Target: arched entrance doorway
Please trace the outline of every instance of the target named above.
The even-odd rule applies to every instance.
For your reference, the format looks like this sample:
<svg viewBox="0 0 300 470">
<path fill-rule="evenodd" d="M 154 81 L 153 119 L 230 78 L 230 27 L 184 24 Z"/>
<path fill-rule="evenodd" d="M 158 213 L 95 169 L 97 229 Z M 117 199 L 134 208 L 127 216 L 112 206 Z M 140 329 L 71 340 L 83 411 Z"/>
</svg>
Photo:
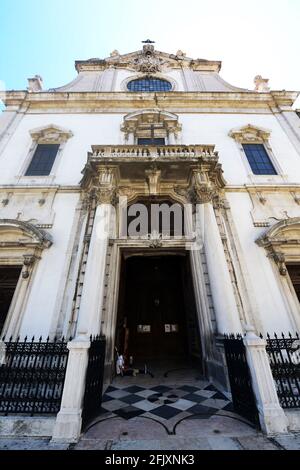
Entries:
<svg viewBox="0 0 300 470">
<path fill-rule="evenodd" d="M 202 370 L 202 359 L 200 337 L 188 254 L 183 251 L 166 252 L 166 251 L 149 250 L 142 252 L 124 252 L 122 258 L 117 322 L 115 343 L 118 354 L 124 355 L 125 365 L 140 369 L 146 364 L 149 370 L 159 370 L 185 367 L 193 363 L 201 374 Z"/>
</svg>

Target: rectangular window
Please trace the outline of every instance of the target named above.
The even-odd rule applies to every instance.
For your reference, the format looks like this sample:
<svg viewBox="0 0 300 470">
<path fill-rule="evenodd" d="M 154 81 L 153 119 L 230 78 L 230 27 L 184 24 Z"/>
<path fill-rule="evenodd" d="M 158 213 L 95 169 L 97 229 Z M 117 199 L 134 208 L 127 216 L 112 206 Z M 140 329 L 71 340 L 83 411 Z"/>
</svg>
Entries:
<svg viewBox="0 0 300 470">
<path fill-rule="evenodd" d="M 276 175 L 277 173 L 265 149 L 264 145 L 260 144 L 243 144 L 243 148 L 247 157 L 250 166 L 253 173 L 257 175 Z"/>
<path fill-rule="evenodd" d="M 163 138 L 138 138 L 138 145 L 165 145 L 165 139 Z"/>
<path fill-rule="evenodd" d="M 49 175 L 53 166 L 59 148 L 59 144 L 39 144 L 36 149 L 29 166 L 24 176 L 42 176 Z"/>
</svg>

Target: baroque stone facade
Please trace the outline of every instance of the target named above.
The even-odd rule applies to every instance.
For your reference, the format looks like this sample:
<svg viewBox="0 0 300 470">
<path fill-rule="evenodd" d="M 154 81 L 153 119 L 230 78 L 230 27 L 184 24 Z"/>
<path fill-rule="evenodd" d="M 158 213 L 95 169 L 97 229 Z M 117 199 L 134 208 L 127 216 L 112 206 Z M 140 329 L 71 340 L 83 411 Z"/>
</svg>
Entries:
<svg viewBox="0 0 300 470">
<path fill-rule="evenodd" d="M 21 265 L 21 273 L 3 322 L 2 334 L 14 335 L 73 336 L 75 341 L 70 347 L 71 364 L 67 380 L 75 380 L 77 360 L 81 376 L 78 383 L 83 387 L 90 334 L 105 334 L 107 341 L 105 380 L 109 381 L 113 372 L 120 286 L 122 282 L 122 257 L 148 253 L 163 256 L 177 253 L 188 257 L 194 293 L 197 324 L 200 336 L 202 369 L 208 378 L 228 386 L 220 337 L 224 333 L 244 333 L 250 325 L 254 334 L 300 330 L 300 309 L 298 283 L 289 272 L 289 265 L 300 265 L 300 235 L 299 212 L 300 190 L 300 142 L 299 117 L 292 106 L 299 93 L 291 91 L 271 91 L 267 80 L 256 75 L 254 91 L 229 85 L 220 77 L 221 62 L 189 58 L 182 51 L 172 54 L 156 51 L 152 42 L 146 42 L 140 51 L 122 55 L 114 50 L 108 58 L 76 61 L 77 76 L 72 82 L 57 89 L 43 90 L 40 76 L 30 79 L 28 91 L 7 91 L 3 97 L 7 109 L 0 115 L 0 268 Z M 133 238 L 123 236 L 124 200 L 129 204 L 141 201 L 168 201 L 185 208 L 185 232 L 181 238 L 167 238 L 156 232 Z M 56 438 L 66 435 L 75 439 L 80 429 L 81 394 L 70 404 L 65 393 L 54 433 Z M 255 173 L 246 154 L 246 145 L 262 145 L 273 168 L 273 174 Z M 49 172 L 28 171 L 38 149 L 57 145 L 57 153 Z M 142 87 L 162 80 L 168 82 L 169 91 L 151 90 L 130 91 L 127 84 L 139 78 Z M 248 341 L 260 348 L 262 344 Z"/>
</svg>

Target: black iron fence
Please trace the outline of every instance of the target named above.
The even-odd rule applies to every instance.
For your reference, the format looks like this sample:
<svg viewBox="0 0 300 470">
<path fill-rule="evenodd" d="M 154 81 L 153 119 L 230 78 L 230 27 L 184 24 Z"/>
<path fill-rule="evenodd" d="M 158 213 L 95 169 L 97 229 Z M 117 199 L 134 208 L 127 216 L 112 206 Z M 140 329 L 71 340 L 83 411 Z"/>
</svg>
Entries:
<svg viewBox="0 0 300 470">
<path fill-rule="evenodd" d="M 59 340 L 55 339 L 51 342 L 49 338 L 43 342 L 41 337 L 37 342 L 33 338 L 28 342 L 26 337 L 23 341 L 13 340 L 6 341 L 3 339 L 0 343 L 0 413 L 9 414 L 19 413 L 32 415 L 37 414 L 57 414 L 59 410 L 62 396 L 68 357 L 67 342 L 63 339 Z"/>
<path fill-rule="evenodd" d="M 297 333 L 294 337 L 290 334 L 286 338 L 283 333 L 280 337 L 275 334 L 273 339 L 268 334 L 266 340 L 267 343 L 266 350 L 269 356 L 270 364 L 274 380 L 275 380 L 279 402 L 283 408 L 300 408 L 300 339 Z"/>
<path fill-rule="evenodd" d="M 254 393 L 252 387 L 251 377 L 247 362 L 245 346 L 244 345 L 242 335 L 225 335 L 224 340 L 224 346 L 230 384 L 231 389 L 233 406 L 236 413 L 240 414 L 257 427 L 259 427 L 259 418 Z"/>
<path fill-rule="evenodd" d="M 104 368 L 106 341 L 105 336 L 96 336 L 91 339 L 91 346 L 89 350 L 89 356 L 86 377 L 85 392 L 84 396 L 82 418 L 84 428 L 90 421 L 100 413 L 102 401 L 102 393 Z"/>
</svg>

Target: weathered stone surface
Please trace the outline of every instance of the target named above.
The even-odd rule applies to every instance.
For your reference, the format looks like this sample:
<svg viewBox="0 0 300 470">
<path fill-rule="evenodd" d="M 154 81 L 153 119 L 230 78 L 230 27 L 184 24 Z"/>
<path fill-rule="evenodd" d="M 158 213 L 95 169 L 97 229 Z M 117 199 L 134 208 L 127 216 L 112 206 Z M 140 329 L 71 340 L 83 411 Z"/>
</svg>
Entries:
<svg viewBox="0 0 300 470">
<path fill-rule="evenodd" d="M 283 435 L 279 435 L 273 438 L 277 443 L 285 449 L 288 450 L 300 450 L 300 433 L 296 433 L 294 434 L 290 433 L 290 434 Z"/>
<path fill-rule="evenodd" d="M 10 437 L 24 437 L 28 436 L 33 437 L 51 437 L 55 421 L 55 418 L 51 417 L 33 417 L 11 416 L 2 416 L 0 419 L 0 436 Z"/>
<path fill-rule="evenodd" d="M 243 450 L 279 450 L 279 446 L 276 446 L 271 440 L 266 437 L 262 435 L 259 435 L 254 437 L 250 436 L 246 437 L 238 437 L 237 439 L 241 446 L 242 446 Z"/>
</svg>

